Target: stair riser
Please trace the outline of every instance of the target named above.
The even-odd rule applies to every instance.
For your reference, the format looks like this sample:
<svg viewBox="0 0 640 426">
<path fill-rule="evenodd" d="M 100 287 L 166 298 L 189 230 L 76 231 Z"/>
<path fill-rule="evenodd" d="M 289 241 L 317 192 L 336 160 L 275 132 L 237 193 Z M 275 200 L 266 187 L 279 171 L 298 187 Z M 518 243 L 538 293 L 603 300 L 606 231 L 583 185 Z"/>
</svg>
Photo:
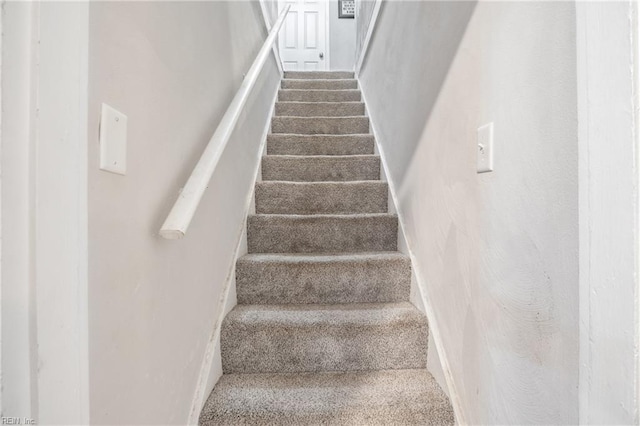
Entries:
<svg viewBox="0 0 640 426">
<path fill-rule="evenodd" d="M 331 217 L 321 216 L 264 216 L 259 215 L 248 217 L 248 253 L 313 253 L 381 251 L 397 251 L 397 217 L 392 215 L 374 216 L 335 216 Z"/>
<path fill-rule="evenodd" d="M 365 109 L 363 103 L 355 102 L 333 103 L 320 103 L 284 102 L 276 102 L 275 115 L 280 116 L 305 117 L 326 117 L 355 116 L 364 115 Z"/>
<path fill-rule="evenodd" d="M 359 90 L 288 90 L 280 90 L 278 96 L 278 101 L 285 102 L 355 102 L 361 102 L 361 94 Z"/>
<path fill-rule="evenodd" d="M 272 120 L 272 133 L 278 133 L 303 134 L 365 134 L 369 132 L 369 121 L 368 117 L 274 117 Z"/>
<path fill-rule="evenodd" d="M 257 425 L 357 425 L 377 426 L 398 425 L 424 425 L 453 426 L 455 422 L 453 411 L 447 397 L 427 370 L 417 370 L 365 371 L 282 374 L 275 373 L 226 375 L 221 378 L 206 404 L 200 418 L 200 426 L 248 424 Z"/>
<path fill-rule="evenodd" d="M 447 413 L 445 409 L 441 409 L 442 413 L 430 413 L 426 414 L 413 406 L 394 406 L 392 407 L 378 407 L 352 412 L 332 412 L 328 410 L 316 411 L 310 408 L 311 413 L 286 412 L 282 413 L 254 413 L 239 415 L 235 413 L 224 413 L 217 416 L 213 420 L 200 422 L 200 426 L 234 426 L 245 425 L 260 426 L 283 425 L 295 426 L 299 425 L 312 426 L 329 426 L 362 425 L 370 426 L 407 425 L 423 426 L 425 425 L 452 426 L 456 425 L 452 410 Z M 287 406 L 285 401 L 279 406 Z M 402 423 L 398 423 L 398 418 L 402 418 Z M 432 421 L 435 416 L 438 421 Z"/>
<path fill-rule="evenodd" d="M 284 76 L 285 79 L 354 79 L 354 72 L 344 71 L 306 72 L 285 71 Z"/>
<path fill-rule="evenodd" d="M 282 157 L 266 155 L 262 161 L 262 179 L 266 181 L 276 180 L 281 181 L 347 181 L 380 180 L 380 160 L 378 156 L 328 157 Z"/>
<path fill-rule="evenodd" d="M 387 211 L 388 190 L 386 182 L 373 182 L 314 183 L 258 182 L 255 189 L 256 213 L 263 214 L 341 214 L 364 213 L 383 213 Z"/>
<path fill-rule="evenodd" d="M 221 334 L 221 348 L 223 368 L 224 373 L 239 373 L 370 370 L 383 369 L 403 369 L 426 368 L 428 327 L 425 321 L 419 323 L 413 322 L 400 322 L 396 324 L 339 326 L 335 325 L 314 325 L 295 327 L 285 324 L 237 323 L 223 322 Z"/>
<path fill-rule="evenodd" d="M 237 262 L 236 275 L 236 283 L 238 303 L 243 304 L 329 304 L 399 302 L 409 300 L 411 273 L 409 258 L 395 258 L 378 260 L 351 260 L 327 262 L 310 261 L 293 263 L 284 261 L 262 262 L 241 259 Z"/>
<path fill-rule="evenodd" d="M 456 425 L 452 410 L 439 409 L 442 413 L 430 412 L 426 414 L 414 406 L 407 405 L 388 407 L 378 407 L 352 412 L 332 412 L 328 410 L 314 411 L 312 407 L 309 413 L 289 412 L 279 413 L 254 413 L 239 415 L 235 413 L 224 413 L 217 416 L 213 420 L 200 422 L 200 426 L 237 426 L 242 425 L 261 426 L 284 425 L 295 426 L 299 425 L 312 426 L 336 426 L 355 425 L 378 426 L 399 425 L 406 426 L 410 425 L 421 426 L 427 425 L 448 426 Z M 285 401 L 279 406 L 288 406 Z M 398 423 L 398 418 L 402 418 L 402 423 Z M 265 392 L 261 389 L 255 392 Z M 437 421 L 432 420 L 435 416 Z M 288 401 L 292 398 L 290 394 Z"/>
<path fill-rule="evenodd" d="M 309 90 L 338 90 L 357 89 L 357 81 L 354 79 L 346 79 L 342 80 L 334 79 L 329 79 L 325 80 L 319 79 L 302 79 L 298 80 L 292 79 L 284 79 L 281 84 L 281 88 L 286 89 Z"/>
<path fill-rule="evenodd" d="M 267 138 L 267 155 L 361 155 L 374 154 L 374 150 L 375 142 L 373 136 L 352 135 L 332 136 L 319 135 L 315 136 L 305 136 L 282 134 L 269 134 Z"/>
</svg>

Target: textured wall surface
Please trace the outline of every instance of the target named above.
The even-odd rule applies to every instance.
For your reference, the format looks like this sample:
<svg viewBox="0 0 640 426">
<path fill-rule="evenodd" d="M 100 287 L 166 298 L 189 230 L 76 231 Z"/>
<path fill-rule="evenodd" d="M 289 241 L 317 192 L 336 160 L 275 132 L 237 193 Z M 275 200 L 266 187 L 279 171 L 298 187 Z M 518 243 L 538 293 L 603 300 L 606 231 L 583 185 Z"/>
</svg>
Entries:
<svg viewBox="0 0 640 426">
<path fill-rule="evenodd" d="M 0 139 L 2 143 L 2 260 L 2 309 L 2 359 L 1 390 L 3 422 L 32 420 L 39 424 L 88 424 L 87 305 L 86 159 L 88 22 L 89 7 L 87 2 L 2 2 L 2 59 L 1 82 L 2 102 Z"/>
<path fill-rule="evenodd" d="M 331 62 L 330 65 L 331 70 L 352 70 L 355 62 L 356 38 L 356 24 L 355 19 L 339 18 L 338 0 L 330 0 L 329 11 L 330 41 Z"/>
<path fill-rule="evenodd" d="M 580 424 L 640 424 L 640 293 L 638 255 L 640 249 L 638 235 L 639 224 L 638 121 L 638 2 L 577 2 L 578 87 L 580 146 L 580 332 Z"/>
<path fill-rule="evenodd" d="M 31 49 L 33 3 L 13 2 L 3 4 L 1 20 L 2 31 L 1 92 L 0 140 L 2 153 L 0 167 L 2 171 L 1 186 L 2 203 L 1 210 L 2 237 L 0 241 L 2 254 L 0 283 L 1 287 L 1 364 L 2 390 L 0 408 L 4 416 L 20 417 L 25 416 L 33 418 L 37 415 L 37 374 L 33 374 L 37 365 L 37 351 L 31 343 L 36 340 L 35 307 L 35 287 L 32 277 L 30 237 L 31 227 L 31 169 L 32 145 L 30 131 L 33 106 L 30 95 L 32 82 L 31 70 L 33 66 Z"/>
<path fill-rule="evenodd" d="M 384 2 L 361 75 L 361 84 L 398 199 L 398 211 L 422 281 L 421 287 L 433 312 L 430 326 L 438 333 L 453 379 L 453 390 L 468 424 L 575 424 L 578 420 L 578 172 L 575 11 L 573 2 L 396 2 Z M 494 121 L 495 172 L 476 175 L 477 127 Z"/>
<path fill-rule="evenodd" d="M 239 238 L 260 154 L 259 148 L 279 78 L 274 60 L 269 59 L 207 190 L 186 237 L 179 241 L 165 241 L 158 236 L 159 228 L 228 105 L 267 35 L 258 2 L 92 2 L 90 16 L 89 235 L 89 267 L 91 423 L 100 424 L 186 424 L 207 344 L 222 307 L 224 284 L 233 267 L 235 247 Z M 126 177 L 98 170 L 98 120 L 102 101 L 128 115 L 128 152 Z"/>
</svg>

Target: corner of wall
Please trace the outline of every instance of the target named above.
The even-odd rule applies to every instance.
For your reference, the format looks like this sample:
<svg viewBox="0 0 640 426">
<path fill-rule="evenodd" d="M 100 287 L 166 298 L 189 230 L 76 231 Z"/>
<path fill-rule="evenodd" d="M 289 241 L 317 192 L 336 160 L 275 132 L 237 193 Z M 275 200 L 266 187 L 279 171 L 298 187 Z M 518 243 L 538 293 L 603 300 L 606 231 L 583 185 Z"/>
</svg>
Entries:
<svg viewBox="0 0 640 426">
<path fill-rule="evenodd" d="M 235 266 L 238 259 L 248 253 L 247 244 L 247 215 L 255 212 L 255 188 L 250 191 L 245 204 L 245 217 L 240 228 L 232 262 L 224 286 L 223 296 L 219 301 L 217 310 L 219 314 L 213 326 L 202 363 L 198 380 L 187 422 L 188 425 L 197 425 L 200 413 L 209 395 L 217 382 L 223 374 L 220 346 L 220 335 L 222 322 L 227 314 L 237 305 L 236 290 L 236 281 Z M 255 182 L 261 179 L 261 159 L 266 151 L 267 136 L 270 131 L 272 117 L 274 113 L 278 92 L 278 87 L 276 87 L 265 128 L 263 132 L 261 145 L 258 151 L 258 157 L 257 166 L 254 171 L 253 181 Z"/>
<path fill-rule="evenodd" d="M 452 377 L 447 355 L 442 342 L 438 325 L 434 320 L 433 310 L 422 289 L 424 285 L 424 278 L 417 267 L 418 263 L 411 248 L 411 242 L 405 231 L 403 216 L 398 210 L 398 200 L 396 186 L 390 176 L 387 160 L 380 141 L 380 135 L 376 130 L 374 119 L 367 108 L 366 94 L 364 89 L 361 85 L 362 100 L 365 104 L 365 115 L 369 117 L 370 123 L 370 131 L 374 135 L 375 145 L 375 153 L 379 155 L 381 160 L 381 178 L 388 183 L 389 193 L 388 207 L 390 212 L 398 215 L 398 251 L 409 256 L 411 260 L 411 272 L 412 270 L 410 300 L 427 318 L 429 326 L 428 369 L 449 398 L 453 407 L 457 424 L 467 424 L 462 410 L 462 406 Z"/>
</svg>

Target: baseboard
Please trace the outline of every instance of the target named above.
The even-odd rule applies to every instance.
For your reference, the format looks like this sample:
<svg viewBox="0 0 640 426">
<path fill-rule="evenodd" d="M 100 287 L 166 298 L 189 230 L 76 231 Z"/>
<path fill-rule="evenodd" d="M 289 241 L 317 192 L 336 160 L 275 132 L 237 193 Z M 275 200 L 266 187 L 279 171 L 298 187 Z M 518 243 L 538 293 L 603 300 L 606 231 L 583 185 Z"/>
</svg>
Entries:
<svg viewBox="0 0 640 426">
<path fill-rule="evenodd" d="M 246 253 L 247 242 L 246 231 L 247 216 L 253 208 L 253 202 L 255 186 L 249 192 L 244 209 L 244 219 L 238 231 L 237 242 L 234 251 L 233 261 L 229 268 L 224 287 L 223 294 L 217 306 L 218 314 L 206 348 L 190 410 L 187 425 L 198 425 L 200 413 L 210 393 L 222 374 L 221 368 L 214 369 L 220 357 L 220 335 L 222 322 L 229 311 L 236 305 L 235 298 L 235 267 L 237 259 Z M 274 114 L 280 81 L 278 81 L 271 103 L 271 108 L 269 112 L 258 153 L 257 165 L 254 171 L 253 181 L 256 182 L 259 177 L 262 156 L 265 151 L 267 138 L 271 125 L 271 118 Z"/>
<path fill-rule="evenodd" d="M 389 172 L 387 159 L 381 144 L 379 134 L 376 130 L 374 117 L 371 116 L 367 105 L 366 95 L 363 87 L 359 84 L 361 92 L 362 100 L 365 104 L 365 114 L 369 117 L 371 133 L 374 135 L 376 151 L 379 155 L 381 160 L 382 172 L 385 177 L 388 184 L 392 204 L 398 217 L 399 227 L 399 241 L 406 245 L 406 251 L 411 260 L 412 268 L 412 274 L 414 274 L 422 305 L 429 324 L 429 331 L 435 345 L 441 364 L 448 390 L 448 394 L 455 414 L 457 424 L 467 425 L 461 405 L 460 397 L 452 377 L 451 370 L 446 351 L 444 347 L 439 328 L 434 313 L 433 309 L 424 291 L 426 281 L 418 266 L 417 260 L 413 252 L 411 240 L 405 231 L 405 224 L 404 217 L 400 209 L 397 194 L 396 187 Z"/>
</svg>

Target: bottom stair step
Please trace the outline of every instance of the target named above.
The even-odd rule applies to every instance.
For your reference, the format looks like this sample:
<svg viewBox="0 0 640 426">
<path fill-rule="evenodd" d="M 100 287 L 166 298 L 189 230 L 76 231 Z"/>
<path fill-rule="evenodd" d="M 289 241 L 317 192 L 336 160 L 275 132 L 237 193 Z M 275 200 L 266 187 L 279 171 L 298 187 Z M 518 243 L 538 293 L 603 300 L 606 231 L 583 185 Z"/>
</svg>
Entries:
<svg viewBox="0 0 640 426">
<path fill-rule="evenodd" d="M 222 377 L 209 397 L 201 413 L 199 424 L 203 426 L 216 425 L 367 425 L 454 425 L 454 415 L 447 397 L 426 369 L 411 370 L 392 370 L 287 374 L 229 374 Z"/>
</svg>

